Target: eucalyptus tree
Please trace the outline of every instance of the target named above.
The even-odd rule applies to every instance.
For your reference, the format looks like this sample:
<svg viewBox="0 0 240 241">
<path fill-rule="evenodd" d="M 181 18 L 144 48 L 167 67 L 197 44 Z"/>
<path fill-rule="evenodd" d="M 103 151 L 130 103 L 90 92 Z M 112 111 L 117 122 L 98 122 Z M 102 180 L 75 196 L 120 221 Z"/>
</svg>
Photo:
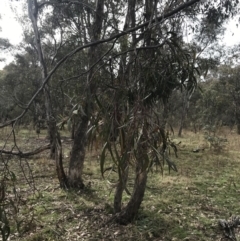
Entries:
<svg viewBox="0 0 240 241">
<path fill-rule="evenodd" d="M 132 221 L 135 218 L 143 198 L 147 179 L 147 172 L 153 160 L 167 159 L 170 165 L 175 166 L 166 155 L 167 143 L 167 137 L 163 127 L 165 123 L 159 123 L 159 115 L 154 111 L 157 101 L 161 101 L 166 102 L 174 89 L 183 85 L 188 77 L 188 82 L 187 87 L 190 91 L 196 83 L 194 61 L 189 61 L 190 52 L 186 49 L 182 48 L 182 39 L 174 34 L 170 33 L 163 38 L 151 30 L 142 37 L 142 47 L 130 46 L 136 49 L 136 51 L 130 52 L 126 58 L 124 73 L 119 73 L 113 83 L 110 78 L 109 87 L 99 100 L 99 105 L 103 113 L 104 126 L 101 133 L 105 142 L 101 159 L 101 165 L 102 173 L 104 173 L 104 164 L 106 157 L 108 151 L 118 169 L 119 179 L 115 195 L 114 204 L 114 209 L 117 214 L 116 221 L 125 224 Z M 127 185 L 127 173 L 130 166 L 135 167 L 135 180 L 133 189 L 128 203 L 124 209 L 121 205 L 122 201 L 121 199 L 123 190 L 128 190 Z M 118 130 L 118 138 L 112 139 L 113 134 Z M 107 100 L 103 99 L 108 96 Z"/>
<path fill-rule="evenodd" d="M 192 91 L 197 83 L 196 77 L 199 73 L 198 67 L 197 49 L 187 47 L 183 40 L 183 24 L 190 20 L 195 20 L 198 13 L 203 15 L 202 20 L 195 24 L 196 34 L 207 35 L 208 39 L 214 39 L 223 22 L 227 18 L 232 5 L 229 1 L 224 6 L 220 1 L 218 11 L 216 5 L 210 2 L 191 6 L 190 1 L 177 7 L 179 3 L 174 1 L 169 6 L 165 3 L 160 4 L 155 1 L 149 1 L 141 2 L 129 1 L 125 21 L 126 28 L 139 26 L 139 22 L 146 22 L 150 23 L 135 31 L 128 37 L 124 36 L 119 38 L 120 52 L 112 57 L 108 67 L 112 78 L 109 79 L 108 87 L 98 99 L 98 103 L 103 115 L 103 123 L 101 134 L 105 142 L 101 158 L 101 170 L 104 175 L 104 165 L 108 152 L 118 169 L 119 179 L 115 195 L 114 206 L 117 222 L 126 224 L 135 218 L 143 198 L 147 179 L 147 171 L 154 159 L 166 159 L 171 168 L 177 170 L 171 160 L 166 156 L 167 142 L 167 137 L 157 114 L 153 111 L 157 101 L 167 102 L 173 90 L 177 88 L 186 88 L 187 93 Z M 123 190 L 127 190 L 127 181 L 128 169 L 131 165 L 135 166 L 135 181 L 133 190 L 130 196 L 130 200 L 124 208 L 121 207 Z M 161 140 L 162 149 L 157 147 L 157 140 Z M 138 15 L 135 10 L 140 8 L 143 14 Z M 166 12 L 171 14 L 171 18 L 165 18 Z M 117 132 L 118 138 L 114 137 Z M 162 15 L 162 19 L 157 17 Z"/>
<path fill-rule="evenodd" d="M 144 195 L 147 179 L 147 173 L 153 159 L 157 160 L 164 158 L 169 164 L 172 169 L 177 169 L 167 155 L 167 137 L 164 131 L 164 124 L 159 122 L 158 113 L 154 112 L 154 107 L 160 102 L 166 103 L 175 88 L 185 88 L 191 92 L 196 85 L 196 77 L 198 70 L 196 51 L 187 47 L 184 43 L 184 29 L 190 33 L 194 32 L 198 36 L 209 35 L 215 37 L 222 24 L 238 11 L 238 1 L 202 1 L 198 0 L 182 1 L 176 0 L 159 2 L 155 0 L 135 1 L 136 0 L 122 1 L 99 0 L 93 1 L 28 0 L 28 9 L 35 38 L 34 45 L 39 58 L 39 64 L 41 71 L 41 86 L 27 105 L 28 108 L 39 93 L 44 89 L 46 110 L 53 150 L 57 151 L 56 159 L 59 180 L 62 187 L 83 188 L 82 174 L 87 138 L 94 129 L 99 129 L 100 135 L 105 142 L 101 158 L 101 168 L 104 173 L 104 162 L 107 150 L 118 169 L 119 179 L 115 196 L 114 205 L 117 223 L 130 223 L 136 216 Z M 78 118 L 69 165 L 69 176 L 65 175 L 62 165 L 61 144 L 59 134 L 56 127 L 56 116 L 53 109 L 52 100 L 55 92 L 50 90 L 50 78 L 52 82 L 68 83 L 72 78 L 75 82 L 78 95 L 74 113 L 78 113 Z M 135 169 L 135 183 L 128 204 L 122 209 L 121 202 L 123 190 L 127 190 L 128 168 L 132 165 Z M 74 92 L 68 91 L 71 100 L 74 96 Z M 82 67 L 74 66 L 74 61 Z M 101 119 L 102 126 L 98 126 Z M 83 61 L 78 60 L 82 57 Z"/>
<path fill-rule="evenodd" d="M 56 155 L 58 176 L 62 187 L 80 188 L 84 187 L 81 177 L 85 152 L 85 145 L 86 139 L 85 135 L 92 110 L 91 97 L 97 86 L 95 83 L 96 75 L 94 71 L 95 62 L 102 62 L 99 58 L 101 51 L 97 50 L 96 46 L 92 45 L 88 51 L 82 51 L 72 57 L 69 49 L 83 46 L 89 43 L 99 40 L 101 35 L 106 36 L 106 27 L 102 28 L 103 18 L 104 1 L 98 1 L 96 4 L 96 12 L 94 3 L 84 4 L 80 1 L 71 2 L 51 1 L 34 1 L 28 0 L 28 14 L 32 24 L 32 31 L 28 29 L 28 33 L 31 46 L 34 48 L 39 59 L 39 66 L 41 70 L 41 90 L 37 91 L 36 97 L 43 89 L 46 114 L 51 145 L 51 155 Z M 60 137 L 56 125 L 56 109 L 57 105 L 64 95 L 68 97 L 72 105 L 72 110 L 75 113 L 81 109 L 82 111 L 79 116 L 74 138 L 69 167 L 69 174 L 67 179 L 62 167 L 62 158 Z M 50 77 L 52 77 L 51 85 L 49 82 Z M 69 59 L 65 63 L 63 59 Z M 83 93 L 83 97 L 78 97 Z M 32 99 L 29 104 L 33 103 Z M 85 77 L 81 78 L 82 77 L 85 73 Z M 71 79 L 71 84 L 68 83 Z M 66 86 L 66 91 L 63 87 Z"/>
</svg>

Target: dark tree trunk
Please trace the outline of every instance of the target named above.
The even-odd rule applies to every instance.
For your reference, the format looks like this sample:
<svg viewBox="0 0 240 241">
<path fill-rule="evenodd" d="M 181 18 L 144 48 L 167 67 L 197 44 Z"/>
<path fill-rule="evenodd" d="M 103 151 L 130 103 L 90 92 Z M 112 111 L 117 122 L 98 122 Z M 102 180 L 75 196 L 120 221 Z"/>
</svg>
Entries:
<svg viewBox="0 0 240 241">
<path fill-rule="evenodd" d="M 48 129 L 48 135 L 50 142 L 50 147 L 51 145 L 50 152 L 50 158 L 54 160 L 56 159 L 56 145 L 58 141 L 57 139 L 58 135 L 58 131 L 56 125 L 56 121 L 54 120 L 49 120 L 47 121 Z"/>
<path fill-rule="evenodd" d="M 182 136 L 183 124 L 183 118 L 182 116 L 179 129 L 178 133 L 178 137 L 181 137 Z"/>
<path fill-rule="evenodd" d="M 84 162 L 85 156 L 86 136 L 88 125 L 88 118 L 87 116 L 83 116 L 76 129 L 72 148 L 70 160 L 69 165 L 69 174 L 68 179 L 69 185 L 71 188 L 78 189 L 82 189 L 84 188 L 84 184 L 82 178 L 82 173 Z"/>
<path fill-rule="evenodd" d="M 121 180 L 119 180 L 119 182 L 116 188 L 114 199 L 114 213 L 119 213 L 121 211 L 122 205 L 122 196 L 123 192 L 126 187 L 126 185 L 128 177 L 128 159 L 124 164 L 124 170 L 120 171 L 122 172 L 121 176 Z"/>
<path fill-rule="evenodd" d="M 194 130 L 195 135 L 197 132 L 197 128 L 195 123 L 193 124 Z"/>
<path fill-rule="evenodd" d="M 185 121 L 187 114 L 189 106 L 188 91 L 187 93 L 186 89 L 184 93 L 182 93 L 182 111 L 180 125 L 178 133 L 179 138 L 180 137 L 182 136 L 182 132 Z"/>
<path fill-rule="evenodd" d="M 147 180 L 147 170 L 143 170 L 140 166 L 139 163 L 136 169 L 136 176 L 135 180 L 134 189 L 130 200 L 127 205 L 120 213 L 116 215 L 116 222 L 120 224 L 127 225 L 127 224 L 132 222 L 136 217 L 137 215 L 144 196 Z"/>
<path fill-rule="evenodd" d="M 123 192 L 126 187 L 126 185 L 128 177 L 128 164 L 130 156 L 128 155 L 123 165 L 122 169 L 120 169 L 121 173 L 119 182 L 116 188 L 114 199 L 114 211 L 115 213 L 119 213 L 121 211 L 122 207 L 122 196 Z M 130 27 L 135 27 L 136 17 L 135 18 L 136 11 L 135 13 L 136 0 L 133 0 L 128 2 L 128 7 L 127 14 L 125 20 L 123 31 L 125 31 Z M 126 80 L 126 78 L 131 78 L 131 66 L 128 66 L 128 73 L 129 74 L 125 73 L 127 55 L 123 55 L 121 59 L 121 60 L 118 73 L 119 78 L 118 78 L 120 81 L 120 85 L 124 84 Z M 121 51 L 124 52 L 126 47 L 124 43 L 120 41 L 121 45 Z M 136 41 L 136 35 L 134 32 L 132 35 L 132 41 L 135 45 Z M 116 103 L 117 109 L 119 109 L 118 100 L 121 98 L 118 98 L 118 93 L 116 96 Z M 118 111 L 117 119 L 118 121 L 116 122 L 120 123 L 121 116 Z M 134 57 L 132 53 L 130 53 L 130 61 L 131 63 Z M 123 83 L 121 83 L 122 80 Z"/>
<path fill-rule="evenodd" d="M 100 56 L 100 50 L 97 46 L 93 46 L 89 48 L 88 56 L 89 64 L 88 62 L 89 71 L 87 76 L 86 91 L 86 102 L 84 108 L 84 114 L 81 118 L 80 122 L 78 123 L 74 132 L 74 139 L 71 154 L 69 166 L 69 175 L 68 179 L 70 187 L 76 189 L 84 189 L 84 184 L 82 178 L 82 174 L 85 156 L 86 139 L 86 135 L 88 127 L 88 122 L 91 115 L 93 111 L 93 97 L 96 93 L 97 85 L 94 79 L 93 80 L 94 74 L 94 69 L 93 65 Z M 97 0 L 96 3 L 95 19 L 92 28 L 92 34 L 91 38 L 92 42 L 97 41 L 101 36 L 102 26 L 104 14 L 104 0 Z"/>
<path fill-rule="evenodd" d="M 73 120 L 72 122 L 71 135 L 71 139 L 74 140 L 75 134 L 75 129 L 76 123 L 75 122 L 77 121 Z"/>
<path fill-rule="evenodd" d="M 124 185 L 123 181 L 119 181 L 118 185 L 117 185 L 114 197 L 114 213 L 119 213 L 121 211 L 122 205 L 122 196 L 124 189 Z"/>
<path fill-rule="evenodd" d="M 69 187 L 68 179 L 67 178 L 63 168 L 62 152 L 62 148 L 60 136 L 58 132 L 56 131 L 55 130 L 56 135 L 55 139 L 54 137 L 56 143 L 55 144 L 56 148 L 55 152 L 56 170 L 58 178 L 60 185 L 61 188 L 66 189 Z"/>
<path fill-rule="evenodd" d="M 240 135 L 240 123 L 238 123 L 237 126 L 237 134 Z"/>
</svg>

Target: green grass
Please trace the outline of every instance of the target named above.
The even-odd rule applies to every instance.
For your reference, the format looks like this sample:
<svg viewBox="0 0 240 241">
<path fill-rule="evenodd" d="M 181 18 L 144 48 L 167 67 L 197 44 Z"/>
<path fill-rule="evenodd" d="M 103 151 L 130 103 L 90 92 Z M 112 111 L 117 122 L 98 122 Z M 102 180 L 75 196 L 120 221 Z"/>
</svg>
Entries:
<svg viewBox="0 0 240 241">
<path fill-rule="evenodd" d="M 227 134 L 228 144 L 224 151 L 217 153 L 213 150 L 209 150 L 203 138 L 201 133 L 196 135 L 187 131 L 183 137 L 175 139 L 176 143 L 181 142 L 178 148 L 178 158 L 172 157 L 178 166 L 178 172 L 169 172 L 165 165 L 163 176 L 159 168 L 154 167 L 152 172 L 149 172 L 148 181 L 144 199 L 137 218 L 133 223 L 127 226 L 113 224 L 102 226 L 112 215 L 112 207 L 114 191 L 111 185 L 101 177 L 99 163 L 96 152 L 89 152 L 85 163 L 84 178 L 87 188 L 83 191 L 76 193 L 72 191 L 67 192 L 60 189 L 56 175 L 54 162 L 47 159 L 47 152 L 21 162 L 15 158 L 9 160 L 9 169 L 15 173 L 17 179 L 14 185 L 9 179 L 6 199 L 5 203 L 11 227 L 11 240 L 24 240 L 28 241 L 47 240 L 172 240 L 218 240 L 222 239 L 222 233 L 218 228 L 218 219 L 226 219 L 233 215 L 240 215 L 239 199 L 240 189 L 240 166 L 238 145 L 240 137 L 235 134 Z M 30 133 L 28 137 L 28 131 L 21 130 L 18 138 L 23 140 L 20 145 L 28 149 L 38 145 L 39 140 Z M 205 150 L 198 153 L 192 152 L 193 148 L 206 145 Z M 117 181 L 114 173 L 108 177 L 111 182 Z M 123 203 L 126 204 L 129 199 L 128 195 L 124 192 Z M 129 177 L 129 191 L 133 185 L 133 177 Z M 67 154 L 70 145 L 63 142 Z M 29 137 L 31 141 L 31 146 L 27 146 L 27 141 Z M 15 185 L 17 197 L 12 192 Z M 40 141 L 44 140 L 44 132 L 40 137 Z M 64 163 L 67 169 L 67 156 Z M 21 171 L 25 170 L 25 176 Z M 240 239 L 239 232 L 237 238 Z"/>
</svg>

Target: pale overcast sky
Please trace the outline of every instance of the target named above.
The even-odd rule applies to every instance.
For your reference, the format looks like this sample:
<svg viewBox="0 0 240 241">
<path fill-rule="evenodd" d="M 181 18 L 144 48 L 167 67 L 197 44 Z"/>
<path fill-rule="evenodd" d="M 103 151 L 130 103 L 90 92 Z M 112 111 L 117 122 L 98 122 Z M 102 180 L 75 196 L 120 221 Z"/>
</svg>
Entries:
<svg viewBox="0 0 240 241">
<path fill-rule="evenodd" d="M 1 14 L 0 25 L 2 31 L 0 31 L 0 37 L 7 38 L 10 40 L 11 44 L 15 45 L 19 43 L 21 43 L 20 42 L 22 38 L 22 30 L 20 25 L 17 21 L 15 17 L 15 13 L 13 13 L 10 7 L 10 4 L 14 4 L 15 8 L 16 6 L 16 11 L 21 11 L 21 9 L 19 1 L 16 2 L 7 0 L 0 0 L 0 16 Z M 240 25 L 238 29 L 236 26 L 236 21 L 232 20 L 228 25 L 224 40 L 224 41 L 228 47 L 229 46 L 240 43 Z M 7 59 L 7 63 L 11 62 L 14 59 L 10 57 L 12 53 L 4 53 L 4 54 Z M 0 62 L 0 69 L 2 69 L 6 63 L 2 62 Z"/>
<path fill-rule="evenodd" d="M 22 36 L 21 38 L 22 32 L 21 27 L 18 23 L 15 18 L 15 14 L 12 11 L 10 7 L 10 1 L 8 0 L 0 0 L 0 13 L 1 17 L 0 22 L 0 27 L 2 28 L 2 32 L 0 32 L 0 36 L 3 37 L 10 39 L 11 43 L 14 44 L 18 44 L 21 40 Z"/>
<path fill-rule="evenodd" d="M 22 29 L 20 25 L 17 21 L 13 12 L 10 7 L 10 3 L 17 7 L 16 9 L 17 11 L 21 10 L 20 6 L 18 9 L 19 3 L 19 2 L 12 3 L 15 1 L 4 0 L 0 0 L 0 17 L 1 15 L 0 24 L 0 29 L 1 29 L 0 33 L 0 37 L 9 39 L 10 43 L 14 45 L 16 45 L 20 43 L 22 39 Z M 12 55 L 10 52 L 6 52 L 2 53 L 6 56 L 1 56 L 1 57 L 5 57 L 7 59 L 7 63 L 11 62 L 13 60 Z M 4 67 L 6 63 L 2 62 L 0 62 L 0 70 Z"/>
</svg>

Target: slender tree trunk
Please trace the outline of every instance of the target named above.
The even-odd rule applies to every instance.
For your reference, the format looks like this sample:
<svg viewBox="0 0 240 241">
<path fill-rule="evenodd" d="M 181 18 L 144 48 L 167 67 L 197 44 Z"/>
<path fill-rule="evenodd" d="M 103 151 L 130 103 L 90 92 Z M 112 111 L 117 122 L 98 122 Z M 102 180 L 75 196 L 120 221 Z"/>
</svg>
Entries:
<svg viewBox="0 0 240 241">
<path fill-rule="evenodd" d="M 37 24 L 38 18 L 38 4 L 37 0 L 28 0 L 28 9 L 29 17 L 32 23 L 33 28 L 35 37 L 36 47 L 38 54 L 38 56 L 40 63 L 42 75 L 42 83 L 44 80 L 48 75 L 48 73 L 46 63 L 44 59 L 41 43 L 41 39 Z M 43 91 L 44 92 L 45 106 L 46 115 L 48 128 L 48 134 L 50 139 L 51 149 L 50 156 L 53 160 L 55 157 L 55 147 L 56 149 L 54 137 L 58 135 L 55 134 L 56 128 L 53 126 L 56 124 L 53 119 L 54 119 L 53 115 L 52 106 L 48 86 L 47 83 Z"/>
<path fill-rule="evenodd" d="M 189 99 L 187 90 L 185 90 L 184 94 L 183 92 L 182 101 L 182 113 L 181 118 L 180 125 L 178 133 L 179 138 L 180 137 L 182 136 L 182 132 L 185 121 L 189 107 Z"/>
<path fill-rule="evenodd" d="M 93 111 L 93 105 L 92 101 L 93 97 L 96 92 L 97 83 L 93 79 L 94 68 L 92 66 L 96 61 L 99 57 L 99 48 L 95 46 L 91 46 L 89 50 L 88 58 L 89 62 L 89 68 L 91 68 L 88 73 L 87 77 L 86 90 L 86 102 L 84 108 L 84 115 L 80 118 L 80 122 L 77 125 L 76 129 L 74 133 L 74 138 L 73 143 L 69 165 L 69 177 L 68 181 L 71 188 L 82 189 L 84 188 L 84 182 L 83 184 L 82 174 L 84 163 L 85 158 L 86 136 L 88 126 L 88 122 L 91 115 Z M 102 28 L 103 17 L 104 7 L 104 0 L 97 0 L 96 3 L 95 20 L 92 26 L 92 40 L 93 42 L 99 39 L 101 34 Z"/>
<path fill-rule="evenodd" d="M 142 136 L 140 140 L 137 148 L 136 159 L 136 167 L 135 172 L 136 176 L 135 177 L 134 188 L 130 199 L 126 207 L 122 209 L 119 213 L 117 213 L 115 217 L 117 223 L 125 225 L 132 222 L 137 216 L 140 206 L 143 200 L 144 195 L 147 181 L 147 172 L 146 163 L 148 160 L 148 149 L 146 145 L 146 140 L 147 136 Z M 144 126 L 143 129 L 145 128 Z"/>
<path fill-rule="evenodd" d="M 237 129 L 237 134 L 240 135 L 240 111 L 238 107 L 238 102 L 236 102 L 235 107 L 236 105 L 235 109 L 236 107 L 235 112 L 236 121 Z"/>
<path fill-rule="evenodd" d="M 64 171 L 63 166 L 62 149 L 61 140 L 58 131 L 56 130 L 55 132 L 57 136 L 53 139 L 57 142 L 55 143 L 56 147 L 55 157 L 56 165 L 56 169 L 58 178 L 60 185 L 61 188 L 65 189 L 69 188 L 69 185 L 68 180 Z M 56 126 L 55 124 L 55 128 L 57 128 Z"/>
<path fill-rule="evenodd" d="M 115 213 L 119 213 L 121 211 L 122 207 L 122 198 L 123 192 L 126 187 L 126 185 L 128 178 L 128 169 L 129 155 L 128 155 L 125 161 L 120 170 L 121 174 L 120 176 L 121 176 L 115 191 L 114 200 L 114 211 Z M 131 28 L 135 27 L 136 21 L 135 12 L 136 0 L 132 0 L 128 2 L 128 8 L 126 17 L 124 25 L 123 31 L 126 31 L 130 26 Z M 128 72 L 128 76 L 126 76 L 126 71 L 125 73 L 127 55 L 123 55 L 121 59 L 120 66 L 118 73 L 119 78 L 118 78 L 120 81 L 120 85 L 125 83 L 126 79 L 126 78 L 131 79 L 131 66 L 127 66 Z M 120 42 L 121 47 L 121 51 L 124 52 L 126 47 L 126 42 L 124 42 L 126 41 Z M 136 43 L 136 35 L 134 32 L 132 35 L 132 41 L 134 47 Z M 133 56 L 132 52 L 130 55 L 130 61 L 128 62 L 132 62 Z M 118 95 L 116 95 L 116 102 L 118 105 Z M 120 122 L 121 116 L 118 121 L 119 124 Z M 124 151 L 123 149 L 122 153 L 122 155 Z"/>
<path fill-rule="evenodd" d="M 237 126 L 237 134 L 240 135 L 240 123 L 238 123 Z"/>
<path fill-rule="evenodd" d="M 136 168 L 136 176 L 135 180 L 134 189 L 130 200 L 125 208 L 117 215 L 116 216 L 116 222 L 120 224 L 127 225 L 127 224 L 132 222 L 136 217 L 138 213 L 141 204 L 143 200 L 144 195 L 147 181 L 147 170 L 143 169 L 140 164 L 139 162 Z"/>
<path fill-rule="evenodd" d="M 116 189 L 114 197 L 114 213 L 119 213 L 121 211 L 122 207 L 122 196 L 123 192 L 126 187 L 126 185 L 128 178 L 128 160 L 125 160 L 123 167 L 123 170 L 120 170 L 121 174 L 121 177 L 116 188 Z"/>
<path fill-rule="evenodd" d="M 74 140 L 76 125 L 76 121 L 73 116 L 72 122 L 71 135 L 71 139 Z"/>
<path fill-rule="evenodd" d="M 78 189 L 82 189 L 84 188 L 84 184 L 82 178 L 82 173 L 84 164 L 85 156 L 86 136 L 88 124 L 88 118 L 87 116 L 83 116 L 76 129 L 74 136 L 73 146 L 72 147 L 70 160 L 69 165 L 69 174 L 68 179 L 69 185 L 71 188 Z"/>
<path fill-rule="evenodd" d="M 49 89 L 47 84 L 46 83 L 44 90 L 43 89 L 45 100 L 45 107 L 48 129 L 48 136 L 49 134 L 51 148 L 50 155 L 51 158 L 56 160 L 56 167 L 57 173 L 61 187 L 64 188 L 68 186 L 67 181 L 67 179 L 63 168 L 62 161 L 62 151 L 60 135 L 58 132 L 56 124 L 56 120 L 53 113 L 52 106 Z M 44 80 L 48 75 L 47 67 L 44 58 L 41 43 L 40 33 L 39 32 L 37 23 L 38 17 L 38 4 L 37 0 L 28 0 L 28 11 L 30 20 L 31 20 L 35 36 L 36 47 L 38 52 L 38 56 L 40 64 L 42 71 L 42 82 L 43 84 Z"/>
<path fill-rule="evenodd" d="M 114 209 L 115 213 L 119 213 L 116 216 L 116 222 L 122 224 L 127 224 L 133 221 L 137 214 L 143 199 L 147 180 L 147 172 L 142 166 L 143 161 L 144 163 L 143 156 L 147 154 L 144 151 L 144 147 L 138 149 L 138 153 L 139 151 L 138 157 L 139 156 L 136 168 L 136 175 L 133 193 L 132 194 L 130 200 L 125 208 L 121 210 L 122 193 L 126 185 L 126 182 L 128 177 L 128 173 L 123 173 L 122 179 L 119 183 L 116 190 L 114 202 Z M 128 2 L 128 13 L 126 17 L 124 29 L 125 31 L 129 26 L 134 27 L 136 23 L 135 24 L 136 19 L 135 12 L 136 1 L 134 0 Z M 145 1 L 146 21 L 150 20 L 152 16 L 153 4 L 152 0 Z M 151 41 L 151 30 L 147 30 L 144 36 L 146 40 L 146 45 L 150 47 Z M 137 43 L 136 35 L 133 32 L 132 37 L 133 48 Z M 129 79 L 131 79 L 131 66 L 128 66 L 129 74 Z M 147 55 L 151 55 L 152 53 L 148 51 Z M 130 59 L 134 56 L 131 54 Z M 121 64 L 124 66 L 124 63 Z M 123 78 L 124 80 L 124 75 Z"/>
</svg>

